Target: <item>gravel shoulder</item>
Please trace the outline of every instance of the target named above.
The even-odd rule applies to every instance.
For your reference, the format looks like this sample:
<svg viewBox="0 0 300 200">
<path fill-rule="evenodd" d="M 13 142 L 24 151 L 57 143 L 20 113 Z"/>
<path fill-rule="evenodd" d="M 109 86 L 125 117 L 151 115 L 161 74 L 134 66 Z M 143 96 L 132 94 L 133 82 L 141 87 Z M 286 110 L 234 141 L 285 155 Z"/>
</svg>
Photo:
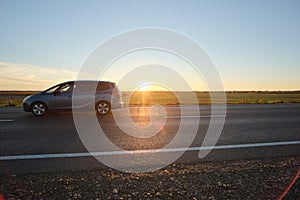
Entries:
<svg viewBox="0 0 300 200">
<path fill-rule="evenodd" d="M 70 171 L 62 173 L 33 174 L 13 175 L 0 177 L 0 193 L 7 199 L 212 199 L 277 199 L 286 189 L 292 181 L 299 169 L 300 157 L 282 157 L 280 158 L 274 158 L 255 160 L 250 160 L 230 161 L 172 165 L 160 170 L 151 173 L 135 174 L 120 172 L 110 169 L 87 171 L 78 171 L 74 172 Z M 293 188 L 285 199 L 296 199 L 300 197 L 300 188 Z"/>
</svg>

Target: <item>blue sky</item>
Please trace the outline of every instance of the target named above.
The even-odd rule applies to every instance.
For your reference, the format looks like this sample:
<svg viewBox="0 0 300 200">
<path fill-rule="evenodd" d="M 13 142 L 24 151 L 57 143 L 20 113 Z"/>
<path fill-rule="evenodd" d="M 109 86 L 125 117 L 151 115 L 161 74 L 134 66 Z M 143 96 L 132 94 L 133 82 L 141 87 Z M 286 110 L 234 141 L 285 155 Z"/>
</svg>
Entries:
<svg viewBox="0 0 300 200">
<path fill-rule="evenodd" d="M 267 1 L 198 1 L 161 0 L 141 1 L 66 1 L 27 1 L 1 0 L 0 5 L 0 66 L 2 72 L 0 76 L 0 89 L 42 89 L 64 79 L 70 79 L 74 77 L 82 64 L 92 50 L 103 41 L 112 36 L 127 30 L 144 27 L 158 27 L 171 29 L 185 34 L 192 38 L 204 47 L 214 62 L 223 80 L 225 89 L 230 90 L 291 90 L 300 89 L 300 1 L 295 0 Z M 27 85 L 19 86 L 23 82 L 29 81 Z M 38 75 L 44 74 L 42 78 Z M 38 84 L 41 80 L 43 84 Z"/>
</svg>

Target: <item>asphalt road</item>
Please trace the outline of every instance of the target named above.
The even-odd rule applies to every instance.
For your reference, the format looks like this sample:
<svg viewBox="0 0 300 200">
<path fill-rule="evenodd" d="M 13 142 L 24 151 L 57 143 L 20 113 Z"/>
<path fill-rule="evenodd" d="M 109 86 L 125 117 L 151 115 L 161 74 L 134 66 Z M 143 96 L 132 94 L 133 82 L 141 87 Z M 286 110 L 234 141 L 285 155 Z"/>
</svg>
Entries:
<svg viewBox="0 0 300 200">
<path fill-rule="evenodd" d="M 204 158 L 199 158 L 198 154 L 208 128 L 211 114 L 210 106 L 200 106 L 200 116 L 194 113 L 198 105 L 185 105 L 189 115 L 183 116 L 189 122 L 182 125 L 187 135 L 191 134 L 189 131 L 191 126 L 197 125 L 198 120 L 200 119 L 199 127 L 195 138 L 189 148 L 175 163 L 193 163 L 209 161 L 248 159 L 295 155 L 300 156 L 300 104 L 275 104 L 273 105 L 228 105 L 226 118 L 223 130 L 215 148 Z M 94 169 L 107 167 L 93 157 L 89 155 L 78 134 L 73 119 L 72 112 L 56 112 L 50 113 L 43 117 L 36 117 L 17 108 L 0 108 L 0 175 L 8 174 L 76 170 Z M 146 150 L 160 149 L 173 140 L 180 126 L 181 116 L 180 108 L 176 106 L 166 106 L 166 117 L 155 115 L 161 122 L 158 133 L 147 138 L 136 137 L 124 133 L 116 123 L 112 114 L 96 118 L 109 140 L 121 149 L 138 152 L 144 159 L 138 160 L 130 159 L 130 155 L 114 155 L 111 150 L 103 151 L 102 147 L 97 146 L 98 141 L 94 141 L 93 152 L 98 152 L 98 157 L 102 157 L 117 160 L 118 166 L 150 166 L 157 162 L 157 157 L 152 156 L 153 152 Z M 118 115 L 125 128 L 132 133 L 139 133 L 138 127 L 145 128 L 149 123 L 149 109 L 144 107 L 131 107 L 130 112 L 133 120 L 137 126 L 133 126 L 125 121 L 126 117 L 122 109 L 113 113 Z M 178 148 L 172 148 L 172 152 L 156 152 L 153 154 L 161 154 L 166 158 L 179 151 L 184 151 L 179 141 Z M 87 124 L 96 117 L 92 113 L 84 113 Z"/>
</svg>

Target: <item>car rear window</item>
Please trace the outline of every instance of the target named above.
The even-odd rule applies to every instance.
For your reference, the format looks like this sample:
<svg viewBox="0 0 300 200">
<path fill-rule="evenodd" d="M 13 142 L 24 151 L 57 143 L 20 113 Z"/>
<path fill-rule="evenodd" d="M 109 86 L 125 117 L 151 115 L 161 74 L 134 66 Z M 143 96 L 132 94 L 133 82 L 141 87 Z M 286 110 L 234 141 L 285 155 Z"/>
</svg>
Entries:
<svg viewBox="0 0 300 200">
<path fill-rule="evenodd" d="M 99 82 L 97 87 L 97 91 L 102 91 L 112 89 L 111 83 L 107 82 Z"/>
</svg>

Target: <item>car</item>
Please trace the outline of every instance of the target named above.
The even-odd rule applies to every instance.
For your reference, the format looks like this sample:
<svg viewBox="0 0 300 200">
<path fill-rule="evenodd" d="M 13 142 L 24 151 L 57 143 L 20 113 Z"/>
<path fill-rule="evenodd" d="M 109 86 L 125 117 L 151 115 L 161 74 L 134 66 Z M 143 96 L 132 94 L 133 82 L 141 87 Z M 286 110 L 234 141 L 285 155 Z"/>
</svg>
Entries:
<svg viewBox="0 0 300 200">
<path fill-rule="evenodd" d="M 62 83 L 58 84 L 49 88 L 44 91 L 25 97 L 23 101 L 23 110 L 27 112 L 32 112 L 36 116 L 43 116 L 47 111 L 58 110 L 72 109 L 72 106 L 76 108 L 93 108 L 97 114 L 101 115 L 105 115 L 109 113 L 113 109 L 123 108 L 122 94 L 116 84 L 112 82 L 106 81 L 69 81 Z M 74 97 L 73 93 L 76 94 L 76 98 L 79 99 L 74 106 L 73 96 Z M 95 101 L 91 101 L 92 98 Z"/>
</svg>

